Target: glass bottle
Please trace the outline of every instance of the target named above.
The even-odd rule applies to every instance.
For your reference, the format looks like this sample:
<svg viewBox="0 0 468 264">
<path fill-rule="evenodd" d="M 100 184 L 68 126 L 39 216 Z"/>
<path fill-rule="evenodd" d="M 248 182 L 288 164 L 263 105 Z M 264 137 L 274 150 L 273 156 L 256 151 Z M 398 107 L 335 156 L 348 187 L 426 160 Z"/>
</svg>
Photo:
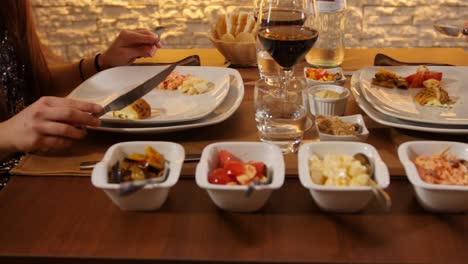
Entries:
<svg viewBox="0 0 468 264">
<path fill-rule="evenodd" d="M 306 56 L 307 63 L 315 67 L 322 68 L 328 68 L 337 67 L 342 64 L 344 57 L 344 37 L 346 13 L 346 0 L 315 0 L 316 4 L 316 14 L 313 20 L 310 21 L 319 32 L 319 37 L 313 48 L 310 50 Z"/>
</svg>

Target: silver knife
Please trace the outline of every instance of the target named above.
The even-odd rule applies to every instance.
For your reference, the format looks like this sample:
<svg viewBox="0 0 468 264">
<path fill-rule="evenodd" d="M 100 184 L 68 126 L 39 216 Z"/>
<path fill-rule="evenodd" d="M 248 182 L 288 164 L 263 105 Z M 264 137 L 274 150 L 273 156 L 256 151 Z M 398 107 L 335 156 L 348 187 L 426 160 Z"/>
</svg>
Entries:
<svg viewBox="0 0 468 264">
<path fill-rule="evenodd" d="M 99 117 L 103 115 L 108 112 L 113 111 L 120 110 L 125 107 L 129 105 L 138 99 L 144 96 L 160 83 L 174 70 L 178 63 L 173 63 L 154 76 L 145 81 L 136 87 L 125 93 L 121 95 L 105 106 L 104 105 L 104 110 L 100 113 L 95 115 L 95 117 Z"/>
<path fill-rule="evenodd" d="M 434 27 L 439 33 L 449 36 L 455 37 L 459 37 L 464 36 L 462 35 L 468 36 L 468 28 L 459 27 L 455 26 L 439 24 L 435 24 Z"/>
</svg>

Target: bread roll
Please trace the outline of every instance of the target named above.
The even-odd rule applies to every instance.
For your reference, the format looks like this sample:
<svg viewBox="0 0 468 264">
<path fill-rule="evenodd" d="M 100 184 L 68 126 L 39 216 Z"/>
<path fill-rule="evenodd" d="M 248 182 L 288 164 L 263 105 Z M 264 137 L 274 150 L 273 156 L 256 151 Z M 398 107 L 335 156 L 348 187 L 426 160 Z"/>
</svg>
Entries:
<svg viewBox="0 0 468 264">
<path fill-rule="evenodd" d="M 235 36 L 237 25 L 239 13 L 230 13 L 226 15 L 226 28 L 227 33 L 231 34 L 234 36 Z"/>
<path fill-rule="evenodd" d="M 216 23 L 215 32 L 215 37 L 219 39 L 221 39 L 221 37 L 227 33 L 226 24 L 226 15 L 223 14 L 219 16 Z"/>
<path fill-rule="evenodd" d="M 247 12 L 243 11 L 241 11 L 238 16 L 238 18 L 235 33 L 236 38 L 238 34 L 242 32 L 244 32 L 245 27 L 247 22 L 248 14 Z"/>
</svg>

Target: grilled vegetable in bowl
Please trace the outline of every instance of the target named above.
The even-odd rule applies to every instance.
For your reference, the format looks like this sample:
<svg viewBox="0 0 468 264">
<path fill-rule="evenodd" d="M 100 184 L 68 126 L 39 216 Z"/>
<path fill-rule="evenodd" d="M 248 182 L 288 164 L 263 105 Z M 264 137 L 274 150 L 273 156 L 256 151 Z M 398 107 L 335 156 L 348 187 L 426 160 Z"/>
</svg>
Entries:
<svg viewBox="0 0 468 264">
<path fill-rule="evenodd" d="M 102 190 L 117 206 L 123 210 L 141 211 L 157 210 L 163 205 L 169 195 L 171 189 L 177 182 L 179 178 L 185 155 L 183 147 L 179 144 L 171 142 L 157 141 L 132 141 L 128 142 L 121 142 L 113 145 L 106 151 L 102 160 L 96 164 L 92 172 L 91 181 L 94 187 Z M 159 164 L 164 164 L 164 171 L 162 177 L 151 178 L 141 181 L 133 181 L 121 182 L 117 177 L 117 183 L 112 182 L 113 177 L 121 175 L 120 164 L 129 156 L 134 153 L 141 153 L 140 156 L 145 156 L 148 162 L 148 166 L 154 167 L 153 161 L 157 161 L 159 156 Z M 134 187 L 138 187 L 136 191 L 131 193 L 131 195 L 122 195 L 122 190 L 135 190 Z M 142 188 L 138 189 L 142 184 Z"/>
<path fill-rule="evenodd" d="M 138 181 L 153 178 L 164 177 L 165 165 L 166 162 L 164 156 L 157 151 L 153 147 L 147 146 L 145 150 L 145 154 L 137 153 L 133 153 L 125 157 L 121 164 L 118 162 L 114 165 L 109 173 L 109 183 L 118 183 L 130 181 Z"/>
</svg>

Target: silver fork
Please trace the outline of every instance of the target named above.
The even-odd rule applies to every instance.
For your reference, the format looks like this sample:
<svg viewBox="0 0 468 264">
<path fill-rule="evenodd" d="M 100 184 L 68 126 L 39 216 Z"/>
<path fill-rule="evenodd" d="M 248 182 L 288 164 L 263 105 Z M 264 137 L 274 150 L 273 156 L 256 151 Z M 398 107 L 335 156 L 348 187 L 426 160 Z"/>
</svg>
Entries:
<svg viewBox="0 0 468 264">
<path fill-rule="evenodd" d="M 80 163 L 80 170 L 92 170 L 99 161 L 85 161 Z M 185 157 L 184 162 L 196 162 L 200 160 L 201 156 L 201 154 L 187 154 Z"/>
<path fill-rule="evenodd" d="M 134 193 L 144 188 L 145 186 L 165 182 L 168 177 L 170 173 L 170 168 L 168 160 L 167 162 L 166 160 L 163 175 L 162 177 L 152 178 L 139 181 L 131 181 L 120 183 L 119 187 L 118 192 L 120 196 L 126 196 Z"/>
<path fill-rule="evenodd" d="M 161 25 L 154 28 L 154 32 L 160 37 L 164 32 L 168 30 L 172 30 L 179 27 L 179 25 L 175 24 L 168 24 L 166 25 Z"/>
</svg>

